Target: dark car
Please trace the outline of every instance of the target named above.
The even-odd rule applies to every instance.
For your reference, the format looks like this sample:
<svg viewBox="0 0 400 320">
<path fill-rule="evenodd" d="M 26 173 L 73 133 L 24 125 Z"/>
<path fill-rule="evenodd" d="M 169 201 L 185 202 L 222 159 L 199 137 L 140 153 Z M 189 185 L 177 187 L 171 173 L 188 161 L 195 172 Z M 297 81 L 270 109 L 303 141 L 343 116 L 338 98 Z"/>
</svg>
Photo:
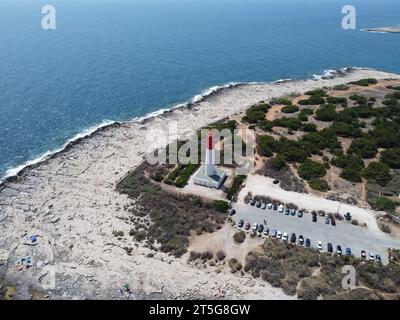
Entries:
<svg viewBox="0 0 400 320">
<path fill-rule="evenodd" d="M 236 214 L 236 210 L 234 209 L 229 209 L 228 213 L 231 217 L 232 216 Z"/>
<path fill-rule="evenodd" d="M 347 221 L 351 221 L 352 220 L 352 216 L 351 216 L 350 212 L 347 212 L 344 216 Z"/>
<path fill-rule="evenodd" d="M 244 223 L 243 219 L 242 221 L 241 219 L 238 224 L 238 227 L 241 228 L 243 227 Z"/>
<path fill-rule="evenodd" d="M 296 215 L 296 210 L 294 209 L 291 210 L 291 215 L 294 216 Z"/>
<path fill-rule="evenodd" d="M 264 230 L 263 235 L 266 236 L 269 234 L 269 229 L 267 226 Z"/>
<path fill-rule="evenodd" d="M 285 211 L 285 215 L 289 215 L 290 213 L 290 209 L 286 208 Z"/>
<path fill-rule="evenodd" d="M 262 203 L 259 201 L 256 202 L 256 207 L 259 208 L 260 208 Z"/>
<path fill-rule="evenodd" d="M 326 217 L 325 220 L 325 224 L 328 224 L 329 226 L 330 222 L 330 218 Z"/>
<path fill-rule="evenodd" d="M 317 215 L 315 214 L 313 215 L 312 216 L 312 222 L 317 222 Z"/>
<path fill-rule="evenodd" d="M 327 251 L 332 254 L 333 252 L 333 247 L 332 243 L 328 243 L 327 246 Z"/>
<path fill-rule="evenodd" d="M 361 252 L 361 257 L 364 259 L 366 259 L 366 252 L 367 251 L 363 250 Z"/>
<path fill-rule="evenodd" d="M 345 252 L 346 256 L 351 256 L 352 252 L 351 254 L 351 248 L 347 247 Z"/>
<path fill-rule="evenodd" d="M 303 245 L 304 243 L 304 239 L 303 235 L 299 235 L 298 241 L 300 245 Z"/>
<path fill-rule="evenodd" d="M 299 210 L 297 216 L 300 218 L 304 217 L 303 216 L 303 211 L 301 210 Z"/>
<path fill-rule="evenodd" d="M 336 220 L 333 218 L 331 218 L 331 224 L 332 226 L 336 226 Z"/>
<path fill-rule="evenodd" d="M 310 247 L 311 246 L 311 242 L 310 239 L 307 238 L 305 241 L 305 245 L 306 247 Z"/>
<path fill-rule="evenodd" d="M 271 235 L 272 237 L 276 237 L 277 235 L 277 231 L 275 228 L 273 231 L 272 229 Z"/>
<path fill-rule="evenodd" d="M 256 230 L 260 233 L 262 233 L 264 229 L 264 225 L 261 224 L 258 226 L 258 230 Z"/>
<path fill-rule="evenodd" d="M 253 198 L 250 203 L 252 207 L 253 206 L 257 203 L 256 202 Z"/>
<path fill-rule="evenodd" d="M 296 243 L 296 234 L 294 233 L 291 234 L 290 242 L 292 243 Z"/>
<path fill-rule="evenodd" d="M 336 249 L 336 253 L 339 255 L 342 255 L 342 249 L 340 245 L 337 245 Z"/>
<path fill-rule="evenodd" d="M 375 258 L 377 263 L 381 263 L 382 261 L 380 255 L 376 255 Z"/>
<path fill-rule="evenodd" d="M 249 230 L 251 226 L 250 223 L 246 223 L 245 228 L 245 230 Z"/>
<path fill-rule="evenodd" d="M 276 210 L 278 209 L 278 205 L 275 203 L 273 206 L 273 210 L 277 211 Z"/>
</svg>

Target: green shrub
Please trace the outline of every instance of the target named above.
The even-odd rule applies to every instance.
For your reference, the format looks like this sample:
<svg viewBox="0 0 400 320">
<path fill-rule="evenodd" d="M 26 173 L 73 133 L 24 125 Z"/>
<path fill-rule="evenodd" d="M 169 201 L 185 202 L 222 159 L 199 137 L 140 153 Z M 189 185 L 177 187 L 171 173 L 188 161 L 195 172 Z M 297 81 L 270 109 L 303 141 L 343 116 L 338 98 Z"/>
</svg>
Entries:
<svg viewBox="0 0 400 320">
<path fill-rule="evenodd" d="M 332 97 L 330 96 L 326 98 L 327 103 L 332 104 L 340 105 L 345 108 L 346 107 L 348 106 L 347 98 L 343 97 Z"/>
<path fill-rule="evenodd" d="M 270 157 L 272 156 L 275 149 L 276 141 L 272 136 L 266 135 L 260 135 L 256 137 L 257 146 L 257 150 L 259 154 L 266 157 Z"/>
<path fill-rule="evenodd" d="M 242 184 L 247 177 L 248 176 L 240 175 L 236 175 L 233 180 L 232 185 L 227 192 L 227 199 L 232 200 L 233 200 L 240 190 Z"/>
<path fill-rule="evenodd" d="M 284 98 L 277 98 L 275 99 L 274 99 L 269 102 L 271 106 L 272 105 L 285 105 L 287 106 L 292 105 L 292 101 L 290 99 Z"/>
<path fill-rule="evenodd" d="M 245 122 L 250 123 L 258 123 L 264 120 L 265 120 L 266 113 L 268 110 L 270 106 L 268 104 L 264 103 L 260 103 L 260 104 L 255 105 L 246 110 L 245 116 L 241 119 Z"/>
<path fill-rule="evenodd" d="M 388 165 L 393 169 L 400 169 L 400 148 L 393 148 L 391 149 L 383 150 L 381 160 L 382 162 L 387 164 Z"/>
<path fill-rule="evenodd" d="M 278 170 L 278 171 L 283 169 L 287 167 L 287 165 L 284 156 L 280 154 L 277 155 L 277 156 L 271 159 L 271 165 L 273 169 Z"/>
<path fill-rule="evenodd" d="M 229 203 L 226 201 L 221 200 L 218 200 L 214 201 L 214 207 L 217 211 L 225 213 L 228 211 L 229 207 Z"/>
<path fill-rule="evenodd" d="M 326 192 L 330 190 L 330 188 L 326 180 L 320 179 L 314 179 L 310 181 L 309 184 L 312 189 L 324 192 Z"/>
<path fill-rule="evenodd" d="M 366 78 L 368 79 L 363 79 L 356 81 L 355 81 L 348 83 L 350 84 L 361 86 L 365 86 L 366 87 L 370 85 L 376 84 L 379 82 L 376 79 L 372 78 Z"/>
<path fill-rule="evenodd" d="M 301 130 L 305 132 L 316 132 L 317 130 L 317 126 L 313 123 L 307 123 L 302 126 Z"/>
<path fill-rule="evenodd" d="M 353 153 L 365 159 L 369 159 L 373 158 L 377 155 L 378 151 L 374 142 L 367 138 L 358 138 L 353 140 L 351 144 L 348 152 Z"/>
<path fill-rule="evenodd" d="M 390 212 L 394 212 L 394 211 L 396 207 L 396 203 L 393 201 L 385 197 L 377 197 L 371 204 L 374 209 L 377 210 L 385 211 Z"/>
<path fill-rule="evenodd" d="M 319 109 L 317 109 L 315 117 L 317 120 L 326 122 L 330 122 L 334 120 L 337 114 L 335 110 L 336 110 L 336 106 L 331 104 L 321 106 Z"/>
<path fill-rule="evenodd" d="M 301 128 L 302 124 L 300 120 L 297 118 L 292 118 L 285 117 L 278 119 L 274 120 L 274 126 L 285 127 L 289 128 L 295 131 Z"/>
<path fill-rule="evenodd" d="M 382 162 L 371 162 L 368 166 L 368 167 L 363 170 L 363 176 L 369 180 L 370 181 L 375 182 L 379 185 L 382 186 L 386 186 L 389 181 L 391 180 L 390 167 L 386 164 Z"/>
<path fill-rule="evenodd" d="M 283 107 L 281 111 L 285 113 L 294 113 L 299 111 L 299 107 L 294 105 L 288 105 L 284 107 Z"/>
<path fill-rule="evenodd" d="M 306 180 L 311 180 L 323 177 L 326 173 L 326 169 L 324 165 L 318 162 L 316 162 L 310 159 L 306 159 L 299 167 L 298 172 L 300 176 L 300 177 Z"/>
</svg>

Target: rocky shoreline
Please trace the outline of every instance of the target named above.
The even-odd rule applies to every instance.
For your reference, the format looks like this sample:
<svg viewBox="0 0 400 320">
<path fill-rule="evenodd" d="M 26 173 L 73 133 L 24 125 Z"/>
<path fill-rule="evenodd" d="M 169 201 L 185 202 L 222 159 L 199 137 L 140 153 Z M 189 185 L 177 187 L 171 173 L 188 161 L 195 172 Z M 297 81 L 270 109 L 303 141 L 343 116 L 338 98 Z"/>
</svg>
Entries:
<svg viewBox="0 0 400 320">
<path fill-rule="evenodd" d="M 43 283 L 50 273 L 45 273 L 45 266 L 55 267 L 56 287 L 46 291 L 50 298 L 70 299 L 143 298 L 218 298 L 219 289 L 224 287 L 226 299 L 290 299 L 282 291 L 259 281 L 233 275 L 229 273 L 210 274 L 205 270 L 198 270 L 186 264 L 186 258 L 176 259 L 162 253 L 156 253 L 150 257 L 151 250 L 127 236 L 119 240 L 113 235 L 113 230 L 120 230 L 128 235 L 130 227 L 130 213 L 124 209 L 124 205 L 131 204 L 131 200 L 115 191 L 116 184 L 126 173 L 139 165 L 146 153 L 166 144 L 165 133 L 171 123 L 177 124 L 179 135 L 185 136 L 208 124 L 244 110 L 254 103 L 291 93 L 299 93 L 325 86 L 332 86 L 366 78 L 386 79 L 391 78 L 400 79 L 398 75 L 366 69 L 355 69 L 327 79 L 294 81 L 274 83 L 238 85 L 218 90 L 200 101 L 139 121 L 111 124 L 71 143 L 63 150 L 50 156 L 43 161 L 25 168 L 17 176 L 7 178 L 0 186 L 0 286 L 14 285 L 18 287 L 16 298 L 26 298 L 33 295 L 29 293 L 32 288 L 43 291 Z M 27 256 L 32 259 L 33 267 L 22 271 L 15 266 L 18 260 Z M 38 243 L 32 247 L 25 244 L 28 235 L 38 235 Z M 131 255 L 127 254 L 124 247 L 133 247 Z M 125 285 L 131 288 L 132 295 L 123 290 Z"/>
</svg>

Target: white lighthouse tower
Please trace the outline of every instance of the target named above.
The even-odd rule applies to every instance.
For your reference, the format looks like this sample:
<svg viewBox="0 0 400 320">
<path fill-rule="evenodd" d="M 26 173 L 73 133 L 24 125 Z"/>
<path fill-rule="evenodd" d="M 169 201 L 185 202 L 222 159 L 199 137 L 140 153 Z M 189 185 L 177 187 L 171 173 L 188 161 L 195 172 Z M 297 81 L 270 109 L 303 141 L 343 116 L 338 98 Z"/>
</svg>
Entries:
<svg viewBox="0 0 400 320">
<path fill-rule="evenodd" d="M 205 174 L 208 176 L 212 176 L 216 174 L 215 161 L 215 160 L 214 139 L 211 131 L 208 131 L 206 138 L 206 145 L 205 166 Z"/>
</svg>

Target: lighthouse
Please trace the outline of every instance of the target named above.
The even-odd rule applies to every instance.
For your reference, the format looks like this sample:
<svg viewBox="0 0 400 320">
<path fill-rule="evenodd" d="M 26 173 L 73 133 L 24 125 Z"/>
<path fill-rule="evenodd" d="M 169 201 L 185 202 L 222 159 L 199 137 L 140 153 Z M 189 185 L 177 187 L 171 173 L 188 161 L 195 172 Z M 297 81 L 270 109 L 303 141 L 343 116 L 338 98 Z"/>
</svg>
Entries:
<svg viewBox="0 0 400 320">
<path fill-rule="evenodd" d="M 227 177 L 227 173 L 221 167 L 219 168 L 216 167 L 215 162 L 216 155 L 215 154 L 215 142 L 213 134 L 210 129 L 206 134 L 205 143 L 205 157 L 204 162 L 199 168 L 194 175 L 193 180 L 194 184 L 210 188 L 219 189 Z"/>
<path fill-rule="evenodd" d="M 208 176 L 212 176 L 216 174 L 215 163 L 215 158 L 214 139 L 211 131 L 208 131 L 206 138 L 206 145 L 205 166 L 205 174 Z"/>
</svg>

